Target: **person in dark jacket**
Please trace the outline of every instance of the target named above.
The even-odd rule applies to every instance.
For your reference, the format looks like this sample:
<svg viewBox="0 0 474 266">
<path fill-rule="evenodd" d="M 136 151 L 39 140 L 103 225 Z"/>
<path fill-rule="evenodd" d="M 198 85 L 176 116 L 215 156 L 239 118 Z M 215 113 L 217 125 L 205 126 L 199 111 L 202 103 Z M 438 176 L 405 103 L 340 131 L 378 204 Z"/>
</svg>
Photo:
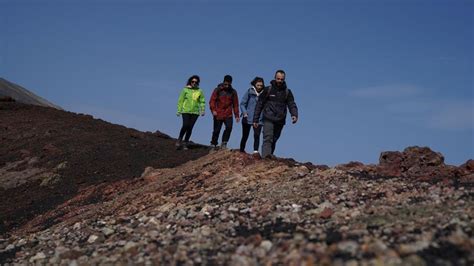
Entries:
<svg viewBox="0 0 474 266">
<path fill-rule="evenodd" d="M 246 92 L 241 100 L 240 106 L 242 114 L 242 138 L 240 144 L 240 151 L 245 152 L 246 145 L 253 122 L 255 107 L 260 96 L 264 88 L 264 82 L 263 78 L 259 77 L 255 77 L 251 83 L 252 87 Z M 263 126 L 262 116 L 259 117 L 258 127 L 253 129 L 254 134 L 254 138 L 253 153 L 258 154 L 262 124 Z"/>
<path fill-rule="evenodd" d="M 213 131 L 212 135 L 211 144 L 214 148 L 217 148 L 218 140 L 223 123 L 225 125 L 225 129 L 222 137 L 221 148 L 227 148 L 227 142 L 229 141 L 232 130 L 233 122 L 233 115 L 235 116 L 237 124 L 240 120 L 238 97 L 236 90 L 232 88 L 232 77 L 229 75 L 225 75 L 223 83 L 219 84 L 213 92 L 209 103 L 210 109 L 213 115 Z"/>
<path fill-rule="evenodd" d="M 286 73 L 282 70 L 277 70 L 275 74 L 275 79 L 271 81 L 271 85 L 265 88 L 257 103 L 253 119 L 253 124 L 254 128 L 257 128 L 261 113 L 263 113 L 263 135 L 262 156 L 263 158 L 272 157 L 276 146 L 276 143 L 280 136 L 285 123 L 287 112 L 287 108 L 290 110 L 291 118 L 293 124 L 298 121 L 298 109 L 291 91 L 287 86 L 285 80 Z"/>
</svg>

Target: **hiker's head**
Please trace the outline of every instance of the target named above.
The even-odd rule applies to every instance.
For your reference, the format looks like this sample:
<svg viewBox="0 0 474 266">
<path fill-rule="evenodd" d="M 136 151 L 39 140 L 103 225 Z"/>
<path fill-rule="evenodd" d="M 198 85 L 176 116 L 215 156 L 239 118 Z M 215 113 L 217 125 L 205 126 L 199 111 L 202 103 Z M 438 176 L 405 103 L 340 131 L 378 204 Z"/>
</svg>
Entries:
<svg viewBox="0 0 474 266">
<path fill-rule="evenodd" d="M 285 77 L 286 75 L 285 71 L 281 70 L 277 70 L 275 74 L 275 79 L 277 87 L 278 86 L 282 86 L 285 81 Z"/>
<path fill-rule="evenodd" d="M 227 88 L 231 86 L 232 82 L 232 76 L 230 75 L 225 75 L 224 77 L 223 84 L 224 88 Z"/>
<path fill-rule="evenodd" d="M 263 78 L 256 76 L 258 77 L 255 77 L 251 83 L 251 85 L 255 87 L 258 92 L 261 92 L 259 91 L 263 90 L 264 86 L 264 82 Z"/>
<path fill-rule="evenodd" d="M 187 85 L 193 87 L 198 87 L 200 82 L 200 77 L 198 75 L 194 75 L 190 77 L 187 82 Z"/>
</svg>

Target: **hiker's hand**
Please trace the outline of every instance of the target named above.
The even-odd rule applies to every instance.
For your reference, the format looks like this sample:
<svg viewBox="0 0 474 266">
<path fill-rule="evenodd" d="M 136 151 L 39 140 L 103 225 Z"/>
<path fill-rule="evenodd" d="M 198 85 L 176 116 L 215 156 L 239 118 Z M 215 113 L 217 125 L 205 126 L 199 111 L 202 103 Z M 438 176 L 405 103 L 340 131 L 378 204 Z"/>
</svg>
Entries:
<svg viewBox="0 0 474 266">
<path fill-rule="evenodd" d="M 255 129 L 258 128 L 259 124 L 258 126 L 258 123 L 253 123 L 253 126 Z"/>
<path fill-rule="evenodd" d="M 292 118 L 292 123 L 294 124 L 298 121 L 298 117 L 294 116 L 290 117 Z"/>
<path fill-rule="evenodd" d="M 236 122 L 239 123 L 240 121 L 240 117 L 236 117 Z"/>
<path fill-rule="evenodd" d="M 217 116 L 217 112 L 216 111 L 212 111 L 213 116 Z"/>
</svg>

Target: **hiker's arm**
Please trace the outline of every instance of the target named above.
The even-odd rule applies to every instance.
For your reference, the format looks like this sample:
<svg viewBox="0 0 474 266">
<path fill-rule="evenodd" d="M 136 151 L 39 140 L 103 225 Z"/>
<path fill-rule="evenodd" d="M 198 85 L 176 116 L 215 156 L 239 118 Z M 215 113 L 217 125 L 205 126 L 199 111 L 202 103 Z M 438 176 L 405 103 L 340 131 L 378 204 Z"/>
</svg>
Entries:
<svg viewBox="0 0 474 266">
<path fill-rule="evenodd" d="M 247 115 L 248 111 L 247 112 L 247 107 L 249 95 L 248 90 L 244 95 L 242 99 L 241 98 L 240 108 L 242 113 L 244 117 Z"/>
<path fill-rule="evenodd" d="M 269 93 L 267 92 L 268 88 L 266 88 L 260 95 L 256 104 L 255 109 L 254 116 L 253 119 L 252 117 L 254 125 L 256 123 L 258 124 L 259 122 L 261 113 L 263 109 L 263 107 L 266 101 L 266 97 L 265 96 Z"/>
<path fill-rule="evenodd" d="M 183 111 L 183 105 L 185 97 L 185 89 L 183 89 L 180 94 L 178 99 L 177 108 L 177 115 L 181 114 Z"/>
<path fill-rule="evenodd" d="M 238 96 L 236 91 L 235 90 L 233 97 L 233 109 L 234 115 L 237 120 L 237 123 L 240 119 L 239 104 L 239 101 Z"/>
<path fill-rule="evenodd" d="M 215 104 L 217 97 L 217 93 L 216 91 L 218 90 L 214 90 L 212 94 L 209 102 L 209 106 L 212 113 L 214 114 L 215 111 L 214 111 L 216 108 Z"/>
<path fill-rule="evenodd" d="M 202 115 L 206 114 L 205 113 L 205 98 L 204 93 L 201 89 L 201 94 L 199 99 L 200 113 Z"/>
<path fill-rule="evenodd" d="M 287 103 L 288 109 L 292 117 L 292 122 L 295 123 L 298 119 L 298 109 L 296 104 L 294 98 L 293 94 L 291 90 L 288 91 Z"/>
</svg>

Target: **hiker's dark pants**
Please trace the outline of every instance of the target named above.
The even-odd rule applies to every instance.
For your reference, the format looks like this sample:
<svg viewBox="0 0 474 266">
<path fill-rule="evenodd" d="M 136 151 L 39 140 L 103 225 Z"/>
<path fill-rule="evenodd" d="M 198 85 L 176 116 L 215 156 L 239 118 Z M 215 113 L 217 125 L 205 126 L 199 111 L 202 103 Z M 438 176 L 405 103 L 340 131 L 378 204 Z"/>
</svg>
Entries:
<svg viewBox="0 0 474 266">
<path fill-rule="evenodd" d="M 242 138 L 240 144 L 240 151 L 244 152 L 245 151 L 246 143 L 248 139 L 251 127 L 252 128 L 253 128 L 254 136 L 254 146 L 253 144 L 254 151 L 259 151 L 260 137 L 262 127 L 260 124 L 256 129 L 255 127 L 254 129 L 252 124 L 248 124 L 247 118 L 242 119 Z"/>
<path fill-rule="evenodd" d="M 222 126 L 224 123 L 225 125 L 225 129 L 222 138 L 222 142 L 227 142 L 229 141 L 232 130 L 233 124 L 233 117 L 226 118 L 223 120 L 218 120 L 214 115 L 213 132 L 211 142 L 212 145 L 216 145 L 218 144 L 218 140 Z"/>
<path fill-rule="evenodd" d="M 188 142 L 191 136 L 193 128 L 195 124 L 198 117 L 198 115 L 197 114 L 193 114 L 183 113 L 182 116 L 183 123 L 182 127 L 180 131 L 179 137 L 179 141 L 181 141 L 183 140 L 183 136 L 185 137 L 184 141 L 187 142 Z"/>
<path fill-rule="evenodd" d="M 264 158 L 269 155 L 274 153 L 275 148 L 277 140 L 278 140 L 281 134 L 284 124 L 280 123 L 275 123 L 271 121 L 265 120 L 264 119 L 263 132 L 262 158 L 263 157 Z"/>
</svg>

